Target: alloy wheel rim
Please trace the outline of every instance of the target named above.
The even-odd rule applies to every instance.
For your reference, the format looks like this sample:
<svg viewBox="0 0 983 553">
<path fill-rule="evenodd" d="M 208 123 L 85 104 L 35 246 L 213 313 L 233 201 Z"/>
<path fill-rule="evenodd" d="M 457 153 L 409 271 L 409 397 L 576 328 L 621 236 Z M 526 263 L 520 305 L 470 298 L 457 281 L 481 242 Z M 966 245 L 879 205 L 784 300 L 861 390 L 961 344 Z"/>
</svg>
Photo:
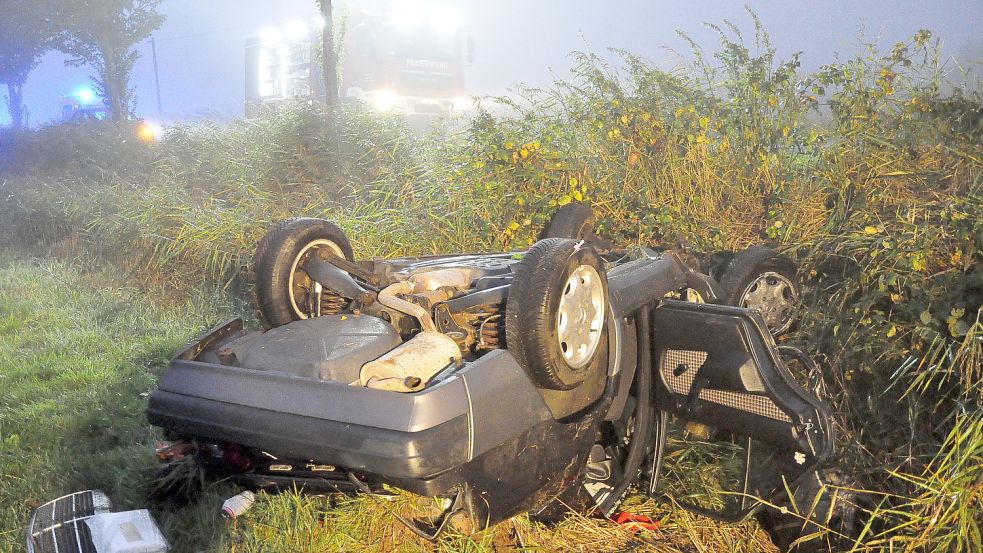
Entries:
<svg viewBox="0 0 983 553">
<path fill-rule="evenodd" d="M 759 312 L 773 334 L 780 334 L 788 330 L 792 323 L 794 306 L 798 301 L 798 294 L 793 283 L 787 277 L 776 272 L 770 271 L 761 274 L 746 287 L 741 297 L 740 306 Z"/>
<path fill-rule="evenodd" d="M 601 340 L 605 309 L 606 308 L 602 280 L 597 270 L 589 265 L 581 265 L 572 272 L 563 286 L 556 318 L 556 333 L 559 350 L 564 360 L 571 368 L 578 369 L 587 365 L 593 357 Z"/>
</svg>

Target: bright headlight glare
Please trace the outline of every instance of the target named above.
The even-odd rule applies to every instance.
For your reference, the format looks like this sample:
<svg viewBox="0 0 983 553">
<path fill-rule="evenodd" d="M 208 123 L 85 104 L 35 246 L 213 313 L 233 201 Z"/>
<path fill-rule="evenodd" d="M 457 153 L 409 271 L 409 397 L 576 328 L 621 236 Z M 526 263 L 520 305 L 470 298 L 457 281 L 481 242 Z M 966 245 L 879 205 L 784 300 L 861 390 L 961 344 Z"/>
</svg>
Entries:
<svg viewBox="0 0 983 553">
<path fill-rule="evenodd" d="M 379 111 L 384 112 L 389 111 L 395 108 L 399 101 L 399 97 L 394 91 L 388 90 L 382 90 L 373 95 L 372 102 L 375 108 Z"/>
<path fill-rule="evenodd" d="M 140 123 L 137 132 L 140 139 L 146 142 L 151 142 L 157 139 L 161 135 L 162 127 L 155 123 L 145 121 Z"/>
</svg>

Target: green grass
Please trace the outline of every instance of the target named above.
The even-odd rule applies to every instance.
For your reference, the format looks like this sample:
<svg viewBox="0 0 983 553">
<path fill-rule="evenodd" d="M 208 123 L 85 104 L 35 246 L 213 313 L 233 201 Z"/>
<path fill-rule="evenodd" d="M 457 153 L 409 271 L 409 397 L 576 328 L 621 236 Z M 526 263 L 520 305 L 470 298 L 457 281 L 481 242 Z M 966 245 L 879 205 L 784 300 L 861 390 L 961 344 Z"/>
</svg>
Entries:
<svg viewBox="0 0 983 553">
<path fill-rule="evenodd" d="M 157 374 L 175 350 L 230 309 L 208 297 L 186 303 L 179 309 L 127 287 L 110 285 L 119 277 L 106 271 L 85 272 L 60 262 L 18 259 L 0 250 L 0 470 L 0 551 L 21 551 L 28 515 L 39 504 L 65 493 L 88 488 L 105 489 L 120 508 L 136 508 L 145 504 L 143 497 L 155 464 L 153 445 L 160 435 L 146 423 L 143 412 L 146 394 L 154 387 Z M 169 518 L 167 525 L 178 527 L 190 520 L 201 520 L 196 529 L 201 544 L 220 536 L 213 509 L 206 509 Z"/>
<path fill-rule="evenodd" d="M 21 551 L 28 518 L 35 507 L 62 494 L 93 487 L 106 491 L 119 509 L 142 508 L 157 463 L 152 452 L 161 434 L 144 420 L 146 397 L 169 358 L 192 337 L 227 316 L 243 313 L 243 305 L 223 293 L 182 296 L 120 284 L 120 274 L 107 268 L 46 259 L 28 259 L 0 249 L 0 443 L 0 553 Z M 697 547 L 702 550 L 759 551 L 770 549 L 769 540 L 753 521 L 739 525 L 718 525 L 668 506 L 633 498 L 631 509 L 663 521 L 661 531 L 639 535 L 602 521 L 573 516 L 555 529 L 531 522 L 524 515 L 474 535 L 450 534 L 437 544 L 429 544 L 412 535 L 392 516 L 393 512 L 416 518 L 435 514 L 435 500 L 403 494 L 391 501 L 337 495 L 314 497 L 296 493 L 260 494 L 256 507 L 229 524 L 220 515 L 220 502 L 238 491 L 231 483 L 212 483 L 196 505 L 155 514 L 175 551 L 283 552 L 362 551 L 496 551 L 512 548 L 534 551 L 622 551 L 631 546 L 640 551 L 679 552 Z"/>
</svg>

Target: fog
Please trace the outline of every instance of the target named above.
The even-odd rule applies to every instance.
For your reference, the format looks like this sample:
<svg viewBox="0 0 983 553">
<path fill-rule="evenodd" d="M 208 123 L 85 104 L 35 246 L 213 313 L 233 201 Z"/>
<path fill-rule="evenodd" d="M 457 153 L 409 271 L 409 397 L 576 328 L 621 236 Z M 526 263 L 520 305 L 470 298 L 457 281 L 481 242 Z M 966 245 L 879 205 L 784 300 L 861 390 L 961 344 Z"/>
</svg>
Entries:
<svg viewBox="0 0 983 553">
<path fill-rule="evenodd" d="M 517 83 L 537 85 L 548 83 L 554 74 L 565 75 L 571 63 L 569 52 L 580 49 L 606 54 L 608 47 L 623 48 L 663 66 L 672 66 L 690 54 L 687 45 L 675 32 L 682 29 L 704 46 L 713 49 L 717 36 L 702 23 L 730 20 L 749 33 L 753 25 L 741 2 L 710 0 L 683 2 L 651 1 L 604 2 L 581 0 L 554 2 L 457 0 L 465 28 L 474 39 L 474 61 L 466 71 L 466 90 L 471 95 L 501 94 Z M 133 80 L 136 91 L 136 115 L 166 122 L 230 118 L 242 115 L 244 95 L 244 44 L 265 25 L 280 23 L 291 18 L 310 18 L 317 12 L 313 0 L 280 0 L 276 2 L 245 2 L 238 0 L 165 0 L 160 7 L 168 19 L 155 34 L 159 69 L 162 118 L 157 113 L 150 42 L 143 43 Z M 933 2 L 869 0 L 848 2 L 827 0 L 808 2 L 751 2 L 751 7 L 759 15 L 782 57 L 802 50 L 804 67 L 809 70 L 832 60 L 835 52 L 845 55 L 859 51 L 860 37 L 887 47 L 926 27 L 943 40 L 943 51 L 948 55 L 979 59 L 983 50 L 977 25 L 983 20 L 983 3 L 976 0 L 949 0 Z M 62 54 L 50 52 L 32 74 L 24 90 L 31 125 L 47 123 L 59 117 L 63 97 L 88 80 L 89 68 L 66 68 Z M 365 4 L 365 0 L 336 1 L 336 13 Z M 6 108 L 0 115 L 0 124 L 7 122 Z M 430 0 L 434 4 L 448 4 L 454 0 Z"/>
</svg>

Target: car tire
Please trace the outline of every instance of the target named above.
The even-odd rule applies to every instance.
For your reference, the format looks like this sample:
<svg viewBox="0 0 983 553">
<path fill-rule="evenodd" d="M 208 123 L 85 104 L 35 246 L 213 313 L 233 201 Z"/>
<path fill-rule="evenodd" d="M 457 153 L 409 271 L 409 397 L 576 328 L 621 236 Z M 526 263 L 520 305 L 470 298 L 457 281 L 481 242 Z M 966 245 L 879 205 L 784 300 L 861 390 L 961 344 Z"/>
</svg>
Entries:
<svg viewBox="0 0 983 553">
<path fill-rule="evenodd" d="M 794 324 L 794 310 L 801 296 L 801 290 L 798 283 L 796 267 L 790 259 L 765 246 L 753 246 L 737 254 L 727 265 L 721 278 L 721 286 L 724 292 L 722 300 L 725 304 L 757 310 L 765 320 L 773 336 L 778 337 L 788 332 Z"/>
<path fill-rule="evenodd" d="M 603 261 L 592 247 L 572 239 L 551 238 L 537 242 L 516 266 L 506 308 L 506 339 L 508 349 L 537 385 L 551 390 L 568 390 L 579 386 L 589 378 L 605 378 L 607 363 L 607 330 L 604 322 L 607 317 L 608 291 Z"/>
<path fill-rule="evenodd" d="M 858 499 L 841 472 L 835 469 L 824 469 L 811 474 L 795 488 L 791 498 L 785 497 L 774 506 L 766 505 L 759 514 L 761 524 L 781 551 L 804 553 L 838 551 L 851 549 L 864 526 L 859 516 L 863 511 L 857 504 Z"/>
<path fill-rule="evenodd" d="M 344 256 L 347 260 L 353 260 L 353 252 L 349 240 L 336 224 L 322 219 L 297 217 L 284 220 L 271 227 L 258 244 L 252 262 L 254 278 L 255 301 L 258 319 L 265 328 L 273 328 L 296 320 L 309 318 L 310 312 L 302 307 L 301 297 L 305 283 L 309 286 L 312 281 L 299 266 L 302 258 L 320 251 Z"/>
<path fill-rule="evenodd" d="M 589 240 L 593 235 L 593 229 L 595 218 L 591 207 L 586 204 L 573 202 L 562 206 L 555 212 L 539 235 L 539 240 L 551 238 L 565 238 L 579 240 Z"/>
</svg>

